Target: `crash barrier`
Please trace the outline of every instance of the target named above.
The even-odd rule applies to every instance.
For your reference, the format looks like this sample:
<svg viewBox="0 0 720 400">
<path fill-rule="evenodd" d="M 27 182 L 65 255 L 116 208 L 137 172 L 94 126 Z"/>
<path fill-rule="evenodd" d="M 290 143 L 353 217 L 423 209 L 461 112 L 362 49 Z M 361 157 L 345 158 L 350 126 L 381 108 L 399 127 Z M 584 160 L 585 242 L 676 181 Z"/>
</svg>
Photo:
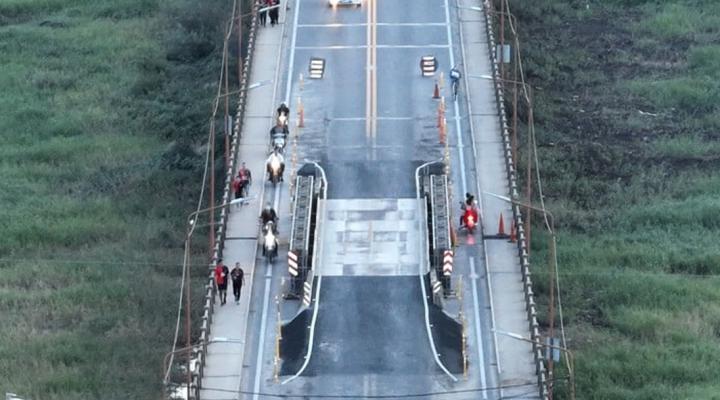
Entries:
<svg viewBox="0 0 720 400">
<path fill-rule="evenodd" d="M 297 215 L 293 215 L 293 226 L 291 232 L 291 246 L 296 246 L 305 249 L 304 256 L 298 257 L 298 277 L 291 276 L 291 281 L 296 280 L 297 290 L 296 297 L 301 299 L 301 305 L 298 312 L 290 321 L 281 323 L 279 343 L 279 355 L 282 365 L 279 371 L 279 375 L 291 375 L 300 374 L 309 360 L 311 335 L 313 331 L 313 316 L 316 311 L 321 276 L 317 276 L 313 269 L 322 253 L 322 230 L 325 213 L 325 203 L 327 191 L 327 181 L 323 170 L 317 163 L 309 163 L 302 166 L 298 172 L 298 182 L 295 193 L 293 210 L 297 209 Z M 305 189 L 301 189 L 300 178 L 305 178 Z M 305 205 L 298 209 L 298 204 L 302 201 L 306 201 Z M 308 218 L 307 224 L 302 218 Z M 307 189 L 311 185 L 307 182 L 312 182 L 311 189 Z"/>
<path fill-rule="evenodd" d="M 449 196 L 447 175 L 433 174 L 429 176 L 429 187 L 430 191 L 427 196 L 430 227 L 431 239 L 431 264 L 433 265 L 435 272 L 443 287 L 443 296 L 447 297 L 451 289 L 450 277 L 452 273 L 452 248 L 450 220 L 450 211 Z"/>
<path fill-rule="evenodd" d="M 308 347 L 310 330 L 308 328 L 311 323 L 313 309 L 309 307 L 305 307 L 300 310 L 291 321 L 281 324 L 281 331 L 279 343 L 279 357 L 281 361 L 281 365 L 279 369 L 279 375 L 292 375 L 297 373 L 304 362 L 304 357 L 308 351 Z"/>
<path fill-rule="evenodd" d="M 444 163 L 439 162 L 429 163 L 418 169 L 417 184 L 418 195 L 422 201 L 422 207 L 425 223 L 423 229 L 426 233 L 427 243 L 427 254 L 429 266 L 431 271 L 428 283 L 433 295 L 433 304 L 442 307 L 442 298 L 447 297 L 451 291 L 452 257 L 453 259 L 451 227 L 450 223 L 449 184 L 444 171 Z"/>
<path fill-rule="evenodd" d="M 539 388 L 540 399 L 548 399 L 547 379 L 542 348 L 541 344 L 543 339 L 540 335 L 529 264 L 528 254 L 526 246 L 524 222 L 518 205 L 513 204 L 512 208 L 514 225 L 517 237 L 517 245 L 524 290 L 524 295 L 529 324 L 530 338 L 533 343 L 533 351 Z M 495 52 L 496 44 L 492 22 L 491 9 L 484 8 L 485 21 L 489 56 L 492 62 L 495 91 L 505 159 L 505 165 L 511 198 L 519 198 L 516 172 L 514 166 L 511 144 L 504 102 L 504 94 L 499 72 L 497 58 Z"/>
<path fill-rule="evenodd" d="M 288 260 L 288 270 L 290 277 L 290 284 L 288 295 L 295 298 L 301 298 L 304 284 L 308 271 L 312 268 L 312 254 L 314 243 L 315 212 L 317 208 L 317 194 L 315 169 L 313 165 L 305 165 L 298 171 L 294 185 L 291 229 L 290 234 Z"/>
<path fill-rule="evenodd" d="M 425 302 L 426 310 L 426 320 L 428 332 L 431 336 L 431 345 L 436 354 L 436 361 L 445 372 L 455 381 L 454 374 L 464 373 L 466 364 L 465 339 L 462 318 L 457 319 L 447 314 L 443 308 L 443 301 L 449 292 L 440 277 L 446 279 L 448 289 L 450 284 L 451 275 L 443 276 L 441 267 L 436 259 L 438 244 L 446 246 L 446 250 L 451 249 L 449 216 L 448 191 L 444 190 L 445 201 L 438 199 L 432 202 L 433 184 L 438 185 L 440 181 L 447 190 L 447 181 L 445 173 L 445 165 L 441 160 L 424 164 L 417 168 L 415 173 L 416 185 L 416 193 L 420 218 L 418 218 L 419 229 L 424 239 L 420 241 L 421 249 L 421 265 L 424 272 L 421 278 L 423 294 L 430 301 Z M 438 217 L 443 211 L 445 216 L 444 220 L 441 224 L 440 232 L 436 232 L 437 221 L 433 222 L 433 216 Z M 444 210 L 440 213 L 432 213 L 431 208 L 434 203 L 439 205 Z M 435 194 L 439 196 L 442 191 L 435 190 Z M 446 251 L 440 251 L 441 257 Z"/>
<path fill-rule="evenodd" d="M 432 330 L 433 338 L 437 351 L 444 366 L 453 374 L 464 374 L 465 370 L 464 330 L 462 322 L 449 315 L 437 304 L 429 304 L 429 319 Z M 434 274 L 431 270 L 425 277 L 427 286 Z"/>
<path fill-rule="evenodd" d="M 422 56 L 420 62 L 420 67 L 422 76 L 426 77 L 433 76 L 437 70 L 438 63 L 436 58 L 431 55 L 426 56 Z"/>
<path fill-rule="evenodd" d="M 196 353 L 197 367 L 193 373 L 192 393 L 195 399 L 199 399 L 207 353 L 207 347 L 210 340 L 215 291 L 213 271 L 218 259 L 222 258 L 222 251 L 226 234 L 226 230 L 229 211 L 227 207 L 223 207 L 221 211 L 215 238 L 215 245 L 212 251 L 212 255 L 203 303 L 200 332 Z M 258 5 L 254 4 L 247 43 L 247 53 L 243 64 L 238 101 L 238 105 L 233 128 L 230 153 L 226 173 L 225 185 L 223 191 L 222 204 L 227 205 L 232 199 L 231 183 L 236 169 L 236 161 L 238 153 L 243 119 L 245 111 L 251 68 L 257 33 L 258 20 L 257 15 Z"/>
</svg>

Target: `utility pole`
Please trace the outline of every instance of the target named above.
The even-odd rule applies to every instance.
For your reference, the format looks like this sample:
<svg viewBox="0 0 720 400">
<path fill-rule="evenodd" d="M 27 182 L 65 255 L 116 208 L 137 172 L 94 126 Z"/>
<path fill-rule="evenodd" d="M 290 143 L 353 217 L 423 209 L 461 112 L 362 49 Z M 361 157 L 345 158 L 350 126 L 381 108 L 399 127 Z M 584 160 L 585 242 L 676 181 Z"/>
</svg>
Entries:
<svg viewBox="0 0 720 400">
<path fill-rule="evenodd" d="M 526 189 L 526 199 L 527 203 L 526 212 L 526 245 L 528 257 L 530 256 L 531 218 L 532 196 L 532 163 L 533 145 L 532 147 L 533 139 L 533 116 L 532 95 L 532 91 L 529 85 L 525 85 L 525 89 L 528 95 L 528 117 L 527 154 Z"/>
<path fill-rule="evenodd" d="M 229 49 L 229 45 L 228 41 L 225 41 L 224 46 L 224 87 L 225 91 L 224 130 L 224 150 L 225 170 L 229 165 L 229 141 L 231 125 L 229 118 Z"/>
<path fill-rule="evenodd" d="M 500 21 L 500 75 L 501 79 L 505 79 L 504 72 L 504 65 L 506 60 L 504 58 L 505 53 L 504 42 L 504 34 L 505 28 L 504 30 L 505 8 L 505 0 L 501 0 Z"/>
<path fill-rule="evenodd" d="M 190 249 L 190 234 L 188 234 L 185 241 L 184 272 L 186 281 L 185 284 L 185 328 L 187 368 L 186 372 L 187 388 L 187 398 L 190 399 L 191 397 L 192 373 L 191 368 L 192 353 L 191 336 L 191 286 Z"/>
</svg>

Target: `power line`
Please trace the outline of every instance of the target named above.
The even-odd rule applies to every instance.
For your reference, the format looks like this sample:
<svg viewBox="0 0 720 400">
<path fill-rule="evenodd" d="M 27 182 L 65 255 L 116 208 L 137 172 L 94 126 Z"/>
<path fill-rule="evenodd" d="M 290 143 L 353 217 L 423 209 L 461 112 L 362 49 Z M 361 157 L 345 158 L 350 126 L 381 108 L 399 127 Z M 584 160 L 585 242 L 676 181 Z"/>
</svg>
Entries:
<svg viewBox="0 0 720 400">
<path fill-rule="evenodd" d="M 219 102 L 222 92 L 223 78 L 225 71 L 225 65 L 228 61 L 227 53 L 228 51 L 228 45 L 224 46 L 217 91 L 210 123 L 210 128 L 208 134 L 208 144 L 214 144 L 214 122 L 219 106 Z M 186 268 L 182 268 L 183 270 L 179 295 L 176 324 L 170 359 L 165 376 L 165 382 L 167 382 L 173 363 L 176 350 L 179 333 L 179 328 L 182 311 L 183 290 L 187 276 L 185 272 Z M 202 207 L 207 179 L 210 168 L 210 157 L 211 145 L 207 146 L 201 189 L 195 213 L 199 213 Z M 238 0 L 233 0 L 232 16 L 229 31 L 232 27 L 234 22 L 234 18 L 238 4 Z M 187 247 L 186 250 L 186 257 L 183 262 L 190 264 L 187 256 Z M 188 238 L 195 226 L 196 225 L 192 225 L 188 234 Z M 190 308 L 190 303 L 185 306 Z M 231 35 L 228 32 L 227 36 Z"/>
<path fill-rule="evenodd" d="M 226 393 L 234 393 L 246 395 L 257 395 L 266 398 L 291 399 L 359 399 L 407 399 L 423 397 L 449 396 L 453 395 L 503 390 L 528 387 L 537 387 L 537 383 L 533 382 L 531 383 L 505 385 L 490 387 L 483 387 L 468 389 L 428 392 L 409 394 L 376 395 L 340 394 L 335 395 L 331 394 L 284 394 L 238 390 L 223 389 L 203 386 L 202 390 Z M 536 390 L 532 390 L 525 393 L 501 397 L 504 399 L 511 399 L 522 398 L 526 396 L 535 394 Z M 558 377 L 553 381 L 566 380 L 564 377 Z"/>
</svg>

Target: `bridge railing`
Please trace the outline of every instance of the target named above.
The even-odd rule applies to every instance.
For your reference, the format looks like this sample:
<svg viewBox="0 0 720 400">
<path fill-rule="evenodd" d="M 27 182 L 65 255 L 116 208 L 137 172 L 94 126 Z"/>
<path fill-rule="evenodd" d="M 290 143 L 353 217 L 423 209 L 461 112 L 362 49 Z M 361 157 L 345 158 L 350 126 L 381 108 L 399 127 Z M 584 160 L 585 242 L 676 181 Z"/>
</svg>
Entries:
<svg viewBox="0 0 720 400">
<path fill-rule="evenodd" d="M 215 289 L 213 271 L 218 259 L 222 257 L 222 252 L 226 235 L 229 212 L 228 207 L 224 207 L 221 211 L 215 238 L 215 245 L 212 251 L 212 258 L 209 267 L 209 273 L 205 287 L 204 302 L 201 320 L 200 335 L 196 353 L 197 365 L 193 375 L 193 388 L 195 399 L 199 399 L 207 353 L 207 348 L 210 338 L 214 305 Z M 247 54 L 242 67 L 238 104 L 233 129 L 231 145 L 226 173 L 226 177 L 221 204 L 226 205 L 231 201 L 231 185 L 235 170 L 246 104 L 252 63 L 257 33 L 258 19 L 257 15 L 258 5 L 254 3 L 247 44 Z"/>
<path fill-rule="evenodd" d="M 533 353 L 541 399 L 548 399 L 547 378 L 544 363 L 543 351 L 538 343 L 542 343 L 537 316 L 537 310 L 532 287 L 532 282 L 526 241 L 524 221 L 519 206 L 513 203 L 512 209 L 515 226 L 517 230 L 517 248 L 522 276 L 524 295 L 529 324 L 530 337 L 533 343 Z M 511 198 L 515 199 L 519 197 L 516 170 L 515 170 L 508 124 L 504 102 L 504 93 L 496 56 L 496 43 L 490 10 L 484 6 L 485 21 L 489 55 L 493 69 L 494 85 L 500 125 L 508 184 Z"/>
</svg>

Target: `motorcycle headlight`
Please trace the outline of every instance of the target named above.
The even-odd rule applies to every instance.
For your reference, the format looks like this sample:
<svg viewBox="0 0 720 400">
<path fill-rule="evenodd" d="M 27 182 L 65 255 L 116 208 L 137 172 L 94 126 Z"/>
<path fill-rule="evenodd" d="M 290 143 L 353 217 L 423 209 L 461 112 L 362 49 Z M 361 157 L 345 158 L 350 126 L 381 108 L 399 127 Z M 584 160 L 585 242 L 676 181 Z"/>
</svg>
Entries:
<svg viewBox="0 0 720 400">
<path fill-rule="evenodd" d="M 270 165 L 273 171 L 278 171 L 280 168 L 280 161 L 277 157 L 273 157 L 271 160 Z"/>
</svg>

